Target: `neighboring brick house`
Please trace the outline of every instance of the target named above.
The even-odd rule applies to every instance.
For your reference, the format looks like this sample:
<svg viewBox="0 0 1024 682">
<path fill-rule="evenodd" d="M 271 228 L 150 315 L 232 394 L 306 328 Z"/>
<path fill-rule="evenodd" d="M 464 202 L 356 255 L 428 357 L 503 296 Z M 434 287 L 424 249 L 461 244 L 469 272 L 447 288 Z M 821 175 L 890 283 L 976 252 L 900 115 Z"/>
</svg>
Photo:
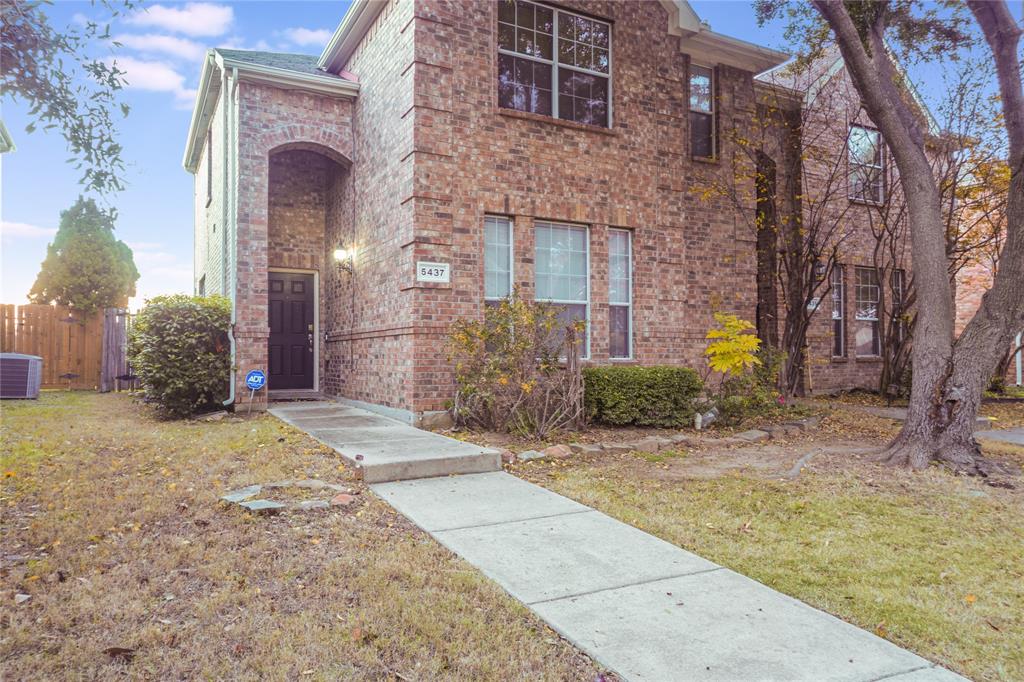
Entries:
<svg viewBox="0 0 1024 682">
<path fill-rule="evenodd" d="M 983 256 L 969 262 L 956 273 L 955 288 L 955 304 L 956 316 L 955 333 L 959 335 L 980 307 L 982 298 L 992 285 L 994 274 L 994 264 L 992 260 Z M 1018 350 L 1010 360 L 1004 378 L 1006 385 L 1024 386 L 1024 350 Z M 1020 348 L 1024 340 L 1024 329 L 1016 334 L 1007 353 Z"/>
<path fill-rule="evenodd" d="M 454 389 L 444 347 L 448 326 L 459 317 L 479 317 L 487 300 L 505 296 L 516 286 L 525 296 L 555 301 L 588 321 L 587 362 L 703 365 L 704 336 L 719 309 L 753 319 L 757 302 L 755 235 L 746 227 L 755 200 L 744 206 L 697 191 L 729 172 L 722 161 L 735 154 L 733 132 L 751 124 L 758 105 L 754 75 L 779 66 L 787 55 L 712 32 L 683 0 L 632 2 L 597 0 L 471 2 L 467 0 L 355 0 L 321 57 L 214 49 L 207 55 L 183 163 L 195 176 L 196 292 L 232 297 L 236 395 L 248 401 L 242 378 L 249 369 L 270 369 L 270 390 L 318 390 L 412 421 L 443 411 Z M 871 383 L 851 353 L 847 364 L 829 361 L 815 377 L 815 387 L 837 388 Z M 819 357 L 834 323 L 820 314 L 813 355 Z M 852 306 L 859 252 L 844 280 Z"/>
<path fill-rule="evenodd" d="M 897 343 L 896 335 L 907 334 L 903 323 L 912 271 L 904 202 L 896 169 L 880 133 L 867 116 L 838 49 L 832 49 L 808 68 L 795 71 L 789 64 L 756 76 L 758 97 L 762 108 L 779 109 L 787 116 L 784 130 L 791 131 L 788 143 L 801 155 L 786 168 L 779 167 L 779 193 L 788 195 L 788 205 L 780 199 L 780 223 L 798 221 L 805 237 L 838 249 L 831 268 L 826 268 L 828 257 L 822 256 L 823 282 L 807 336 L 804 388 L 809 392 L 832 392 L 857 388 L 878 390 L 886 343 Z M 918 98 L 919 111 L 933 135 L 939 127 Z M 778 143 L 761 145 L 781 161 L 787 156 Z"/>
</svg>

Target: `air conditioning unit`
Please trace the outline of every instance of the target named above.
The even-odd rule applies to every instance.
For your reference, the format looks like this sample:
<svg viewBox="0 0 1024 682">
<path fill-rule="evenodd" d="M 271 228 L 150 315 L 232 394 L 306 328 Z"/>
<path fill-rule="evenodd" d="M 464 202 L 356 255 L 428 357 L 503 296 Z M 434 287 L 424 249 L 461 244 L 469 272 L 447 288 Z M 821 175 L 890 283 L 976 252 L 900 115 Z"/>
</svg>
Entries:
<svg viewBox="0 0 1024 682">
<path fill-rule="evenodd" d="M 37 399 L 40 391 L 42 372 L 42 358 L 37 356 L 14 353 L 0 353 L 0 399 Z"/>
</svg>

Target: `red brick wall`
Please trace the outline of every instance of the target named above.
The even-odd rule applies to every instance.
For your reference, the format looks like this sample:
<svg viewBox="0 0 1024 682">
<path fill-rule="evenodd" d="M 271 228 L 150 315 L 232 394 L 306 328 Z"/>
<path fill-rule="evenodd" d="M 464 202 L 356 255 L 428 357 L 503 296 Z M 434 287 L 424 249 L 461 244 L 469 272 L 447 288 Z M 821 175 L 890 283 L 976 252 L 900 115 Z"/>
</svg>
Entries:
<svg viewBox="0 0 1024 682">
<path fill-rule="evenodd" d="M 752 319 L 755 300 L 755 254 L 742 222 L 726 200 L 701 201 L 694 190 L 724 170 L 721 164 L 693 162 L 689 156 L 686 99 L 687 58 L 679 52 L 678 39 L 667 34 L 668 16 L 660 3 L 563 2 L 613 22 L 613 130 L 600 130 L 496 108 L 496 7 L 493 3 L 417 0 L 410 29 L 415 35 L 415 60 L 408 66 L 414 92 L 410 115 L 416 122 L 410 153 L 415 163 L 411 201 L 415 217 L 412 241 L 403 250 L 406 285 L 417 292 L 412 309 L 419 323 L 415 337 L 415 409 L 440 409 L 451 394 L 451 381 L 441 347 L 445 328 L 455 317 L 481 315 L 483 297 L 483 219 L 488 212 L 515 218 L 515 280 L 527 296 L 533 292 L 533 220 L 542 219 L 590 225 L 591 351 L 593 362 L 608 361 L 606 231 L 609 226 L 634 230 L 634 352 L 637 362 L 699 365 L 713 309 L 734 311 Z M 719 122 L 747 121 L 754 103 L 751 74 L 723 67 L 719 71 Z M 412 265 L 418 257 L 452 262 L 452 286 L 416 285 L 411 281 Z M 726 143 L 722 156 L 732 153 Z"/>
<path fill-rule="evenodd" d="M 358 76 L 361 88 L 354 110 L 354 165 L 351 173 L 331 190 L 328 208 L 328 243 L 357 249 L 352 275 L 329 267 L 324 284 L 326 329 L 324 390 L 332 394 L 401 409 L 413 411 L 412 385 L 414 317 L 412 292 L 402 289 L 403 246 L 410 241 L 414 220 L 412 203 L 413 163 L 408 154 L 413 141 L 413 122 L 408 110 L 413 96 L 409 66 L 413 60 L 413 35 L 407 28 L 414 10 L 411 0 L 388 3 L 344 69 Z"/>
<path fill-rule="evenodd" d="M 443 346 L 447 328 L 455 318 L 481 315 L 483 300 L 483 220 L 489 212 L 514 217 L 515 280 L 527 296 L 533 293 L 533 226 L 535 219 L 577 223 L 590 227 L 591 362 L 608 362 L 607 228 L 627 228 L 633 231 L 633 361 L 703 366 L 704 337 L 716 310 L 731 311 L 753 321 L 756 298 L 754 236 L 750 229 L 753 202 L 738 213 L 730 199 L 707 195 L 703 190 L 732 174 L 727 162 L 692 161 L 688 144 L 687 57 L 667 30 L 669 18 L 660 3 L 571 0 L 562 4 L 613 22 L 613 130 L 604 130 L 498 109 L 496 93 L 496 5 L 454 0 L 391 0 L 344 68 L 359 79 L 361 91 L 355 102 L 243 83 L 240 92 L 238 355 L 240 373 L 266 364 L 266 271 L 274 265 L 318 270 L 321 284 L 321 388 L 329 393 L 414 412 L 442 410 L 453 389 Z M 814 388 L 865 385 L 877 380 L 873 363 L 831 361 L 827 299 L 811 333 Z M 722 66 L 718 69 L 718 128 L 747 127 L 757 106 L 750 73 Z M 413 272 L 417 259 L 451 262 L 451 284 L 417 284 Z M 853 318 L 852 265 L 871 262 L 867 242 L 860 237 L 843 246 L 842 261 L 848 265 L 848 318 Z M 339 271 L 329 256 L 337 245 L 356 249 L 353 273 Z M 720 158 L 729 159 L 736 151 L 725 134 L 720 135 Z M 304 149 L 269 156 L 281 144 L 299 142 Z"/>
</svg>

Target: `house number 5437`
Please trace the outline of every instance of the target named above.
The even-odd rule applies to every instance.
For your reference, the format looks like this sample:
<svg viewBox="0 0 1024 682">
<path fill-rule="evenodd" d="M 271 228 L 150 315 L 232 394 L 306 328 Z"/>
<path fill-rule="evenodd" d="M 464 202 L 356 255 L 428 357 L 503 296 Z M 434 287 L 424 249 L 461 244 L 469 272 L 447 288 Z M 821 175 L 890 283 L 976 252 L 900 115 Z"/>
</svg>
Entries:
<svg viewBox="0 0 1024 682">
<path fill-rule="evenodd" d="M 450 264 L 446 263 L 418 261 L 416 265 L 416 279 L 420 282 L 437 282 L 446 283 L 450 282 Z"/>
</svg>

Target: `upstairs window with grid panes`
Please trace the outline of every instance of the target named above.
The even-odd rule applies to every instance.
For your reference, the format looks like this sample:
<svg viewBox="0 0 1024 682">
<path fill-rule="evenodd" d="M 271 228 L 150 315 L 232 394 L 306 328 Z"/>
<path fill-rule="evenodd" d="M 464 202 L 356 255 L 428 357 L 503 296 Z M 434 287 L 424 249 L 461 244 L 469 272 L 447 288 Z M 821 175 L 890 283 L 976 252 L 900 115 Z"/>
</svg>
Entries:
<svg viewBox="0 0 1024 682">
<path fill-rule="evenodd" d="M 500 107 L 539 114 L 590 125 L 611 127 L 611 27 L 608 23 L 571 12 L 523 0 L 500 0 L 498 6 L 498 102 Z"/>
</svg>

